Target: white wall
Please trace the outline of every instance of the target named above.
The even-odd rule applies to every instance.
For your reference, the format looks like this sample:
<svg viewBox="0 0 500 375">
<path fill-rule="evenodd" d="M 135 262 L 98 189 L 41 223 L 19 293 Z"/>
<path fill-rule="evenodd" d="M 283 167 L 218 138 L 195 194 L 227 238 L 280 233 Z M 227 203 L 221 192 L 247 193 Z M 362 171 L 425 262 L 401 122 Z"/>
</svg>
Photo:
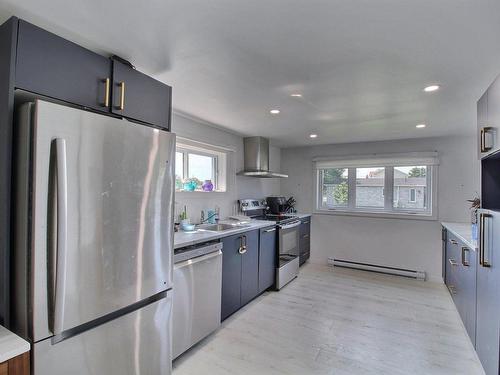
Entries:
<svg viewBox="0 0 500 375">
<path fill-rule="evenodd" d="M 237 200 L 241 198 L 261 198 L 271 195 L 276 195 L 280 193 L 280 183 L 278 179 L 264 179 L 236 176 L 236 172 L 243 170 L 243 136 L 223 130 L 201 120 L 178 114 L 174 114 L 172 120 L 172 131 L 179 136 L 193 140 L 227 148 L 234 150 L 228 154 L 228 167 L 227 174 L 228 178 L 227 191 L 223 193 L 184 192 L 176 193 L 176 216 L 186 204 L 189 218 L 196 223 L 200 221 L 200 210 L 219 206 L 222 219 L 233 213 Z M 271 145 L 270 154 L 271 169 L 280 171 L 280 149 Z"/>
<path fill-rule="evenodd" d="M 314 200 L 313 158 L 320 156 L 333 156 L 375 153 L 396 153 L 426 151 L 437 151 L 439 155 L 437 204 L 438 202 L 438 221 L 429 221 L 409 219 L 395 219 L 313 214 L 312 225 L 311 262 L 325 263 L 328 257 L 427 271 L 428 279 L 441 282 L 441 258 L 440 221 L 460 221 L 465 222 L 470 220 L 467 199 L 471 198 L 479 189 L 479 163 L 476 159 L 476 139 L 472 137 L 448 137 L 333 145 L 281 149 L 281 171 L 290 175 L 288 179 L 283 181 L 281 192 L 287 196 L 292 195 L 297 199 L 299 211 L 312 212 Z"/>
</svg>

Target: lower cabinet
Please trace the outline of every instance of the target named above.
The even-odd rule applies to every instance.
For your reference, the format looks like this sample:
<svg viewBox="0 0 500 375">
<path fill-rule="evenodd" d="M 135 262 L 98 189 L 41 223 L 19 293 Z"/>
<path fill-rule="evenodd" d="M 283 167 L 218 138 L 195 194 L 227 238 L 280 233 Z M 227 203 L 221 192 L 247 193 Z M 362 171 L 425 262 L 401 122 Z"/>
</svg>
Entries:
<svg viewBox="0 0 500 375">
<path fill-rule="evenodd" d="M 310 257 L 310 233 L 311 223 L 310 225 L 311 217 L 301 218 L 300 233 L 299 245 L 300 255 L 300 265 L 303 265 Z"/>
<path fill-rule="evenodd" d="M 476 333 L 476 288 L 477 256 L 476 250 L 470 248 L 464 244 L 455 236 L 451 233 L 447 233 L 446 251 L 445 282 L 456 306 L 473 345 L 475 345 Z"/>
<path fill-rule="evenodd" d="M 223 250 L 222 293 L 221 320 L 223 320 L 232 314 L 259 294 L 259 230 L 252 231 L 223 238 Z"/>
<path fill-rule="evenodd" d="M 259 253 L 259 268 L 258 285 L 259 293 L 261 293 L 274 285 L 275 281 L 277 258 L 277 237 L 276 226 L 265 228 L 260 230 Z"/>
<path fill-rule="evenodd" d="M 0 363 L 0 375 L 30 375 L 30 352 L 25 352 L 27 353 L 22 354 L 11 359 L 5 362 Z"/>
</svg>

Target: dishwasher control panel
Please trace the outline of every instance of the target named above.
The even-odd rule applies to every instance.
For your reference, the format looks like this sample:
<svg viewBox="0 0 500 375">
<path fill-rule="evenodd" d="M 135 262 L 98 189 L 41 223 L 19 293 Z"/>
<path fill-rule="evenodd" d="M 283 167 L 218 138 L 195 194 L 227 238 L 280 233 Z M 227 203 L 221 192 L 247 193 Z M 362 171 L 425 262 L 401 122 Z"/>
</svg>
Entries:
<svg viewBox="0 0 500 375">
<path fill-rule="evenodd" d="M 206 242 L 174 250 L 174 264 L 205 255 L 214 252 L 221 250 L 223 246 L 222 242 L 216 241 L 209 241 L 211 242 Z"/>
</svg>

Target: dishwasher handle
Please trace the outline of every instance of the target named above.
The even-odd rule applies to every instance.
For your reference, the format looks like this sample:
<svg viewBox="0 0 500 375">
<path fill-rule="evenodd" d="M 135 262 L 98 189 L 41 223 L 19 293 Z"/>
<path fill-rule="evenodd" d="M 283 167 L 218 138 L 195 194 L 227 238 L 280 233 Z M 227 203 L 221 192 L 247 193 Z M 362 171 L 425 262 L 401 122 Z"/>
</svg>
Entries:
<svg viewBox="0 0 500 375">
<path fill-rule="evenodd" d="M 192 265 L 194 265 L 198 263 L 206 261 L 219 256 L 222 256 L 222 252 L 223 251 L 219 250 L 215 252 L 214 252 L 201 256 L 190 259 L 174 264 L 174 269 L 177 269 Z"/>
</svg>

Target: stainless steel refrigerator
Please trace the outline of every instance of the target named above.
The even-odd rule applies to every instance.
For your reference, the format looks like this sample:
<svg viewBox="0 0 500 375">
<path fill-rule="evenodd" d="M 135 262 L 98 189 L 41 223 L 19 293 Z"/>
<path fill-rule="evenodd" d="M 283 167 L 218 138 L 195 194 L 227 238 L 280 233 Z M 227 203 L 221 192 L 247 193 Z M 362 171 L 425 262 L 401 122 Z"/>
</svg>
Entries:
<svg viewBox="0 0 500 375">
<path fill-rule="evenodd" d="M 35 375 L 80 375 L 171 374 L 171 336 L 174 178 L 175 134 L 122 120 L 39 100 L 23 105 L 17 112 L 15 172 L 15 230 L 13 316 L 16 331 L 32 343 L 32 364 Z"/>
</svg>

